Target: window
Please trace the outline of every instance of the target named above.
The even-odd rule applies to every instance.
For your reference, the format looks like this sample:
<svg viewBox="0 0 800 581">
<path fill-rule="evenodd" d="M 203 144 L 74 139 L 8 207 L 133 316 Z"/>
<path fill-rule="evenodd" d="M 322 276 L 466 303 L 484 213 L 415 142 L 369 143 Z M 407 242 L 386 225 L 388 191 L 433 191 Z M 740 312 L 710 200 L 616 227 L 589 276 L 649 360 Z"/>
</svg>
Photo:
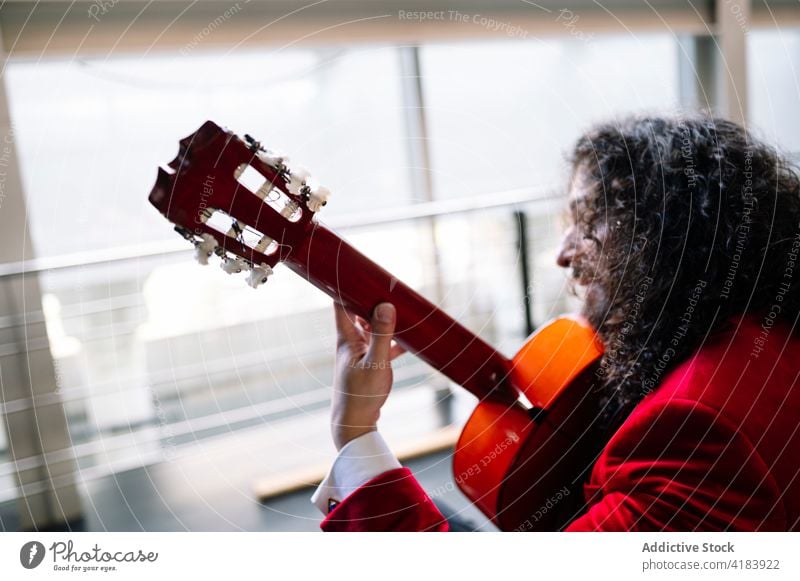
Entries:
<svg viewBox="0 0 800 581">
<path fill-rule="evenodd" d="M 133 255 L 146 245 L 177 241 L 170 227 L 146 201 L 157 167 L 174 157 L 178 141 L 209 118 L 285 151 L 312 170 L 335 193 L 322 218 L 328 222 L 413 203 L 399 53 L 394 47 L 337 48 L 192 54 L 180 59 L 160 55 L 79 61 L 13 62 L 8 69 L 9 98 L 19 143 L 31 232 L 38 257 L 128 247 Z M 184 254 L 158 255 L 51 271 L 41 274 L 49 341 L 84 478 L 94 470 L 100 473 L 156 461 L 192 442 L 267 423 L 272 434 L 309 434 L 301 425 L 316 425 L 320 444 L 308 436 L 273 466 L 309 463 L 328 448 L 325 408 L 328 403 L 334 340 L 329 298 L 282 268 L 259 293 L 213 268 L 199 268 Z M 562 40 L 466 43 L 424 46 L 420 52 L 435 197 L 442 200 L 515 188 L 558 194 L 565 178 L 564 154 L 586 124 L 626 111 L 671 108 L 677 101 L 676 49 L 671 37 L 646 35 L 632 39 Z M 512 206 L 347 229 L 342 234 L 371 258 L 436 302 L 509 356 L 515 352 L 525 335 L 515 210 L 528 210 L 535 319 L 540 322 L 568 308 L 563 275 L 553 264 L 555 244 L 560 235 L 559 204 L 547 206 Z M 407 395 L 392 398 L 383 419 L 388 433 L 407 435 L 432 424 L 419 414 L 420 405 L 435 413 L 436 395 L 427 390 L 406 390 Z M 396 368 L 397 392 L 422 384 L 440 388 L 446 383 L 418 360 L 410 359 Z M 600 65 L 625 58 L 626 68 Z M 458 414 L 470 407 L 456 397 Z"/>
<path fill-rule="evenodd" d="M 673 110 L 678 105 L 677 50 L 673 36 L 644 34 L 629 38 L 602 37 L 586 42 L 575 39 L 565 39 L 449 44 L 423 47 L 421 63 L 430 130 L 436 196 L 442 198 L 491 192 L 531 186 L 562 188 L 566 177 L 564 156 L 581 133 L 590 125 L 617 115 L 638 112 Z"/>
<path fill-rule="evenodd" d="M 800 90 L 800 31 L 775 29 L 752 31 L 749 36 L 747 56 L 748 62 L 748 84 L 750 112 L 750 119 L 762 138 L 797 156 L 800 152 L 800 111 L 797 106 Z"/>
<path fill-rule="evenodd" d="M 193 54 L 186 58 L 156 56 L 77 61 L 12 62 L 8 69 L 9 101 L 18 138 L 32 237 L 39 258 L 118 247 L 151 248 L 153 243 L 178 241 L 169 225 L 146 200 L 158 166 L 174 158 L 178 141 L 210 118 L 240 133 L 251 133 L 268 146 L 285 151 L 310 169 L 337 196 L 324 213 L 327 220 L 409 203 L 397 57 L 394 49 L 370 47 L 357 50 L 333 49 Z M 172 446 L 327 405 L 333 354 L 329 298 L 284 269 L 268 292 L 256 292 L 215 269 L 197 267 L 186 255 L 159 256 L 43 272 L 43 312 L 73 441 L 80 451 L 82 467 L 99 465 L 113 470 L 159 458 Z M 388 236 L 414 241 L 414 226 L 403 225 L 353 235 L 379 259 L 386 258 Z M 414 283 L 421 279 L 412 246 L 404 259 L 392 261 L 398 275 Z"/>
<path fill-rule="evenodd" d="M 590 125 L 623 114 L 671 111 L 678 105 L 678 51 L 674 37 L 664 34 L 639 34 L 631 37 L 599 37 L 587 42 L 574 38 L 541 40 L 445 44 L 422 47 L 421 62 L 429 127 L 435 197 L 448 198 L 522 188 L 531 188 L 562 196 L 568 178 L 566 157 L 575 141 Z M 554 265 L 562 225 L 557 214 L 530 217 L 530 249 L 533 286 L 532 291 L 535 321 L 543 322 L 572 307 L 566 296 L 563 275 Z M 507 261 L 482 262 L 481 285 L 498 308 L 494 315 L 501 329 L 519 328 L 519 305 L 522 297 L 516 285 L 506 285 L 508 273 L 519 271 L 518 259 L 512 255 Z M 509 219 L 504 232 L 513 231 L 514 225 Z"/>
</svg>

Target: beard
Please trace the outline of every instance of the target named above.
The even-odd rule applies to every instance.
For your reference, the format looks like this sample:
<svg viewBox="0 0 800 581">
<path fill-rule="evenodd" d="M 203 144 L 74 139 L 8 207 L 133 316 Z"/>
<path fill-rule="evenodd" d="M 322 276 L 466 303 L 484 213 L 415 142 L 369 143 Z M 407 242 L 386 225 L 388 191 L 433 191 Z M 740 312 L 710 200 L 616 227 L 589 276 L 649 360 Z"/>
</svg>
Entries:
<svg viewBox="0 0 800 581">
<path fill-rule="evenodd" d="M 577 296 L 582 299 L 581 315 L 589 322 L 602 339 L 606 339 L 607 332 L 610 325 L 620 322 L 621 318 L 612 304 L 610 295 L 603 284 L 604 281 L 597 277 L 596 272 L 581 268 L 581 265 L 573 265 L 572 280 L 573 290 Z"/>
<path fill-rule="evenodd" d="M 612 322 L 611 311 L 611 305 L 608 294 L 602 286 L 595 281 L 583 287 L 583 303 L 582 314 L 591 324 L 596 331 L 603 337 L 603 332 L 605 327 Z"/>
<path fill-rule="evenodd" d="M 583 301 L 581 315 L 586 318 L 602 339 L 606 341 L 611 326 L 622 322 L 624 315 L 618 305 L 613 305 L 613 288 L 608 288 L 613 285 L 605 269 L 605 262 L 602 255 L 592 252 L 587 252 L 576 255 L 571 264 L 571 275 L 573 290 Z"/>
</svg>

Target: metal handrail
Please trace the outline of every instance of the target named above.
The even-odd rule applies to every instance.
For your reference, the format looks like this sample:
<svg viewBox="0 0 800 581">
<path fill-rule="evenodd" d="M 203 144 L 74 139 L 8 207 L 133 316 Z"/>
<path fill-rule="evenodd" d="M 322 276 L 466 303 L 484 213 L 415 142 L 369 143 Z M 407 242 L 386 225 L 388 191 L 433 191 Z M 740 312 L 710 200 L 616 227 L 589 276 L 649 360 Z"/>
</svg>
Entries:
<svg viewBox="0 0 800 581">
<path fill-rule="evenodd" d="M 543 213 L 563 203 L 563 196 L 550 194 L 555 188 L 549 187 L 515 189 L 454 199 L 415 203 L 410 205 L 359 213 L 346 217 L 336 217 L 323 221 L 332 228 L 340 230 L 366 228 L 413 220 L 521 205 L 535 205 Z M 177 255 L 190 252 L 185 240 L 177 238 L 172 242 L 155 242 L 54 256 L 0 264 L 0 279 L 92 265 L 110 264 L 134 260 Z"/>
<path fill-rule="evenodd" d="M 441 217 L 484 210 L 495 210 L 508 207 L 533 206 L 530 211 L 537 216 L 551 213 L 562 205 L 563 197 L 547 194 L 548 188 L 526 188 L 456 199 L 420 203 L 398 208 L 385 209 L 332 219 L 325 224 L 344 231 L 436 217 Z M 185 241 L 176 238 L 175 242 L 161 242 L 35 259 L 0 265 L 0 278 L 4 278 L 86 266 L 119 263 L 127 261 L 178 255 L 191 252 Z M 257 404 L 246 410 L 229 410 L 224 413 L 170 423 L 169 432 L 171 437 L 213 429 L 223 426 L 250 421 L 270 412 L 275 412 L 288 404 L 284 401 L 276 400 Z M 55 452 L 55 458 L 63 455 L 80 458 L 97 452 L 98 441 L 92 440 Z M 309 403 L 324 400 L 323 389 L 293 396 L 292 404 L 297 406 L 297 400 L 310 397 Z M 52 461 L 53 453 L 33 455 L 23 461 L 27 467 L 41 466 L 46 457 Z M 0 405 L 7 413 L 12 408 L 34 404 L 30 397 Z M 145 429 L 149 436 L 146 440 L 154 442 L 164 439 L 164 435 L 157 425 Z M 0 474 L 9 472 L 13 463 L 18 470 L 20 460 L 0 463 Z M 131 434 L 122 434 L 121 448 L 127 447 L 122 441 Z M 74 397 L 79 400 L 86 395 L 74 393 Z M 103 446 L 111 443 L 104 437 Z M 53 396 L 62 397 L 66 394 L 58 393 Z M 219 423 L 220 414 L 226 419 Z"/>
</svg>

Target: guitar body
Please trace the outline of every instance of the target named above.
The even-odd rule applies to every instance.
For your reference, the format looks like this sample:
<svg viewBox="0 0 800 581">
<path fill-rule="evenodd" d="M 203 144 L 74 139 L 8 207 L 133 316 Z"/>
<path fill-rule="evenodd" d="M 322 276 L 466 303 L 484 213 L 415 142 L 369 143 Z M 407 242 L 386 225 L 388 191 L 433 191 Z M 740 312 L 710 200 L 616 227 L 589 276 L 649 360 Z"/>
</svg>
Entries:
<svg viewBox="0 0 800 581">
<path fill-rule="evenodd" d="M 528 409 L 518 402 L 511 405 L 488 399 L 479 402 L 466 424 L 457 443 L 453 463 L 454 478 L 461 491 L 502 530 L 552 531 L 561 529 L 579 514 L 583 504 L 581 485 L 604 443 L 595 425 L 598 408 L 598 395 L 594 389 L 595 369 L 603 350 L 593 330 L 579 318 L 561 317 L 543 327 L 529 338 L 513 360 L 512 381 L 533 406 Z"/>
<path fill-rule="evenodd" d="M 594 426 L 598 409 L 593 370 L 603 350 L 593 330 L 581 318 L 560 317 L 531 336 L 513 359 L 507 359 L 436 306 L 352 247 L 317 220 L 316 213 L 325 205 L 329 192 L 311 179 L 306 170 L 289 165 L 288 159 L 266 150 L 250 137 L 243 139 L 209 121 L 196 132 L 180 141 L 179 155 L 159 170 L 149 201 L 173 224 L 178 232 L 194 244 L 197 260 L 204 265 L 213 253 L 220 257 L 222 269 L 228 274 L 249 271 L 247 282 L 254 288 L 265 282 L 279 261 L 356 314 L 368 320 L 375 305 L 385 301 L 394 303 L 397 313 L 395 341 L 477 397 L 479 402 L 464 428 L 454 453 L 454 475 L 459 488 L 502 530 L 558 530 L 576 516 L 582 505 L 579 487 L 603 443 Z"/>
</svg>

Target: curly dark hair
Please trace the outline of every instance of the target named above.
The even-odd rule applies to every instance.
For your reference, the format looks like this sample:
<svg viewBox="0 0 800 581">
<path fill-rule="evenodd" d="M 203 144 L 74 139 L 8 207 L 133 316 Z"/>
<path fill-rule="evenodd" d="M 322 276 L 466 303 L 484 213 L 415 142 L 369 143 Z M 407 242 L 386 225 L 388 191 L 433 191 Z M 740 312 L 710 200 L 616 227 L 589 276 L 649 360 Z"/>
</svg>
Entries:
<svg viewBox="0 0 800 581">
<path fill-rule="evenodd" d="M 600 298 L 587 302 L 585 313 L 607 346 L 598 371 L 604 393 L 604 410 L 629 410 L 662 380 L 665 374 L 715 334 L 728 328 L 734 316 L 746 314 L 786 321 L 794 330 L 800 310 L 800 180 L 795 166 L 776 149 L 754 138 L 746 129 L 730 121 L 701 114 L 687 114 L 670 117 L 635 117 L 596 126 L 579 139 L 571 156 L 573 179 L 580 177 L 588 191 L 574 210 L 574 220 L 580 236 L 594 244 L 593 257 L 574 261 L 574 273 L 590 268 L 591 284 Z"/>
</svg>

